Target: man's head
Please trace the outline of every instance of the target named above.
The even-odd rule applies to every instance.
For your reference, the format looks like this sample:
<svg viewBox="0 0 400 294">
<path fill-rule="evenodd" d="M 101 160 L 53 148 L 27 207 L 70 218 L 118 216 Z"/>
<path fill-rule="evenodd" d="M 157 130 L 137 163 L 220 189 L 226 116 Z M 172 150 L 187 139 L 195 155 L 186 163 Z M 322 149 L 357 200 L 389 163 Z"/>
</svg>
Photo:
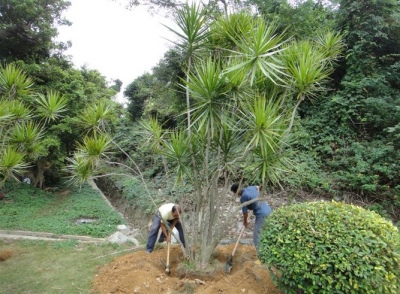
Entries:
<svg viewBox="0 0 400 294">
<path fill-rule="evenodd" d="M 232 191 L 235 195 L 237 193 L 239 186 L 239 184 L 235 183 L 231 186 L 230 191 L 231 189 L 231 193 Z"/>
<path fill-rule="evenodd" d="M 241 189 L 239 189 L 239 184 L 235 183 L 231 186 L 231 191 L 235 194 L 237 194 L 240 198 L 242 195 L 243 190 Z"/>
<path fill-rule="evenodd" d="M 172 215 L 175 219 L 179 218 L 181 213 L 182 213 L 181 208 L 178 204 L 175 204 L 172 208 Z"/>
</svg>

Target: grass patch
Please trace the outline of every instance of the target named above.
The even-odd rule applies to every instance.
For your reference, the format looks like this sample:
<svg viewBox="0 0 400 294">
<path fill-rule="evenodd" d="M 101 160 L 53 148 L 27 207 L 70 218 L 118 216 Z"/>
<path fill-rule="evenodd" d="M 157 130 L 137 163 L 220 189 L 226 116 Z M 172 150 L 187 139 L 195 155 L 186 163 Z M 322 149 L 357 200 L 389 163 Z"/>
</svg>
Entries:
<svg viewBox="0 0 400 294">
<path fill-rule="evenodd" d="M 7 199 L 0 201 L 0 229 L 17 230 L 22 230 L 53 233 L 58 234 L 81 235 L 103 238 L 107 237 L 116 231 L 116 225 L 126 223 L 122 216 L 107 204 L 98 192 L 93 189 L 88 185 L 84 185 L 82 188 L 72 187 L 63 187 L 46 191 L 41 190 L 25 184 L 21 184 L 7 183 L 4 190 Z M 81 218 L 94 220 L 96 221 L 85 223 L 76 223 Z"/>
<path fill-rule="evenodd" d="M 51 242 L 39 241 L 0 241 L 0 251 L 12 251 L 12 256 L 8 259 L 0 263 L 0 293 L 36 293 L 40 294 L 67 293 L 91 293 L 91 283 L 99 268 L 100 267 L 112 261 L 116 257 L 122 255 L 127 254 L 131 245 L 117 245 L 108 243 L 94 244 L 78 243 L 74 241 Z"/>
</svg>

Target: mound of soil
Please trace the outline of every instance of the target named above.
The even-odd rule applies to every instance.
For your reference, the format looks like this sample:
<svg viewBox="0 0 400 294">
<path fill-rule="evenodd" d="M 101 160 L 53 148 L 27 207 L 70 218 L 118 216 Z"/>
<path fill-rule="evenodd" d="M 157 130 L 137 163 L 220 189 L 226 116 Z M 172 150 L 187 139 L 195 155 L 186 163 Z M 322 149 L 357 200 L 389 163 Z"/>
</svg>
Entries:
<svg viewBox="0 0 400 294">
<path fill-rule="evenodd" d="M 12 252 L 10 251 L 0 251 L 0 261 L 4 261 L 11 257 L 12 256 Z"/>
<path fill-rule="evenodd" d="M 216 293 L 243 294 L 259 294 L 263 293 L 274 294 L 284 293 L 276 289 L 271 279 L 268 269 L 257 260 L 255 248 L 249 245 L 239 245 L 236 251 L 230 273 L 225 273 L 224 266 L 233 252 L 234 244 L 224 246 L 218 246 L 213 253 L 213 271 L 207 274 L 197 275 L 190 274 L 179 266 L 184 259 L 182 251 L 178 245 L 171 245 L 170 253 L 171 273 L 166 275 L 164 263 L 166 262 L 167 250 L 166 246 L 159 246 L 153 253 L 149 254 L 144 251 L 138 251 L 131 254 L 119 257 L 112 262 L 101 268 L 93 281 L 93 293 L 133 293 L 138 294 L 183 293 L 212 294 Z"/>
</svg>

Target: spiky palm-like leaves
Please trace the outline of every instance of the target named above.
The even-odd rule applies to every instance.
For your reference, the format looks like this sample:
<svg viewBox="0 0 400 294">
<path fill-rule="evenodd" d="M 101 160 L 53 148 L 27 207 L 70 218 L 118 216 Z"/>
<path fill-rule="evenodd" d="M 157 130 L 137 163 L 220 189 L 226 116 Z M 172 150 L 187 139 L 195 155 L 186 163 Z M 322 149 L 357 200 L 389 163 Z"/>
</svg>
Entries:
<svg viewBox="0 0 400 294">
<path fill-rule="evenodd" d="M 243 130 L 243 138 L 246 143 L 245 153 L 250 155 L 242 161 L 246 163 L 244 167 L 249 181 L 259 182 L 264 185 L 268 182 L 274 184 L 278 184 L 286 172 L 290 169 L 290 165 L 285 155 L 285 151 L 289 139 L 285 132 L 288 124 L 288 114 L 282 107 L 279 100 L 268 99 L 262 95 L 255 95 L 241 110 L 241 118 L 237 127 Z"/>
<path fill-rule="evenodd" d="M 32 94 L 32 80 L 19 68 L 12 64 L 0 68 L 0 150 L 2 150 L 0 157 L 1 164 L 0 171 L 1 180 L 0 188 L 9 177 L 17 179 L 16 175 L 21 173 L 29 166 L 29 162 L 40 154 L 40 140 L 42 133 L 41 128 L 31 121 L 34 117 L 31 109 L 27 106 L 24 100 Z"/>
<path fill-rule="evenodd" d="M 43 151 L 42 139 L 44 135 L 44 128 L 37 124 L 32 121 L 28 121 L 23 123 L 18 123 L 10 130 L 9 135 L 9 143 L 14 146 L 19 150 L 25 153 L 29 159 L 36 159 Z"/>
<path fill-rule="evenodd" d="M 201 6 L 201 5 L 193 3 L 192 5 L 186 4 L 183 8 L 176 11 L 174 21 L 178 29 L 176 29 L 166 26 L 166 28 L 173 32 L 178 38 L 178 41 L 174 42 L 177 46 L 181 48 L 188 58 L 196 55 L 199 49 L 204 49 L 204 44 L 208 37 L 209 36 L 208 25 L 207 26 L 208 18 L 206 12 Z"/>
<path fill-rule="evenodd" d="M 342 37 L 343 36 L 338 33 L 331 31 L 329 31 L 323 35 L 317 36 L 315 42 L 320 51 L 326 59 L 327 62 L 330 63 L 337 60 L 342 54 L 344 48 L 344 44 L 342 41 Z"/>
<path fill-rule="evenodd" d="M 174 163 L 176 171 L 176 176 L 178 182 L 186 178 L 193 178 L 192 170 L 190 168 L 190 144 L 189 139 L 185 131 L 174 131 L 170 133 L 169 140 L 164 142 L 164 147 L 162 152 L 162 156 L 163 155 Z"/>
<path fill-rule="evenodd" d="M 162 125 L 159 124 L 156 118 L 152 117 L 147 120 L 143 120 L 140 122 L 146 132 L 145 136 L 147 139 L 148 144 L 147 145 L 151 147 L 151 149 L 155 152 L 159 151 L 161 146 L 163 143 L 163 130 Z"/>
<path fill-rule="evenodd" d="M 106 132 L 107 130 L 107 123 L 109 120 L 114 118 L 114 112 L 112 106 L 105 101 L 101 101 L 97 103 L 94 103 L 83 110 L 77 119 L 79 125 L 86 131 L 86 135 L 78 146 L 73 158 L 68 159 L 69 163 L 66 168 L 67 172 L 70 176 L 70 182 L 74 184 L 80 185 L 91 179 L 101 175 L 104 171 L 105 161 L 107 161 L 109 153 L 111 152 L 114 145 L 112 140 Z"/>
<path fill-rule="evenodd" d="M 237 49 L 236 43 L 241 39 L 243 35 L 247 35 L 250 31 L 254 29 L 253 17 L 247 13 L 243 12 L 238 12 L 240 13 L 229 15 L 223 15 L 216 21 L 211 24 L 211 34 L 209 38 L 211 43 L 215 49 L 214 51 L 218 57 L 225 55 L 228 47 L 231 51 Z"/>
<path fill-rule="evenodd" d="M 326 35 L 318 37 L 316 42 L 304 41 L 296 42 L 289 44 L 281 55 L 284 64 L 287 69 L 288 77 L 287 83 L 290 93 L 292 93 L 296 99 L 296 104 L 293 110 L 290 124 L 288 128 L 289 133 L 293 125 L 295 115 L 298 107 L 306 98 L 311 99 L 315 98 L 320 92 L 325 90 L 324 86 L 324 82 L 328 80 L 333 70 L 333 61 L 338 57 L 342 44 L 340 35 L 335 34 L 328 32 Z"/>
<path fill-rule="evenodd" d="M 190 81 L 187 85 L 195 104 L 192 107 L 193 119 L 193 123 L 195 123 L 197 128 L 204 128 L 214 136 L 216 126 L 220 124 L 220 118 L 226 104 L 226 98 L 227 86 L 219 64 L 209 59 L 196 65 L 193 71 L 190 75 L 189 80 Z"/>
<path fill-rule="evenodd" d="M 114 118 L 115 114 L 111 105 L 106 101 L 101 101 L 87 106 L 78 117 L 80 126 L 81 124 L 85 130 L 89 133 L 94 132 L 101 132 L 107 130 L 107 122 Z"/>
<path fill-rule="evenodd" d="M 46 95 L 40 94 L 37 95 L 36 101 L 39 105 L 37 110 L 39 114 L 45 121 L 45 123 L 56 120 L 62 117 L 62 113 L 67 110 L 67 99 L 63 96 L 59 95 L 59 93 L 54 91 L 49 91 Z"/>
<path fill-rule="evenodd" d="M 29 96 L 32 92 L 33 80 L 26 75 L 23 71 L 13 64 L 9 64 L 4 67 L 0 67 L 0 95 L 10 100 L 14 99 L 18 97 L 24 97 Z"/>
<path fill-rule="evenodd" d="M 12 178 L 17 179 L 17 175 L 19 175 L 26 171 L 29 166 L 24 160 L 25 154 L 17 150 L 11 146 L 6 147 L 8 148 L 3 149 L 0 153 L 0 187 L 2 187 L 7 179 L 11 177 Z"/>
<path fill-rule="evenodd" d="M 189 75 L 191 72 L 193 61 L 195 58 L 199 56 L 198 52 L 201 49 L 206 49 L 204 45 L 210 33 L 208 27 L 208 19 L 205 10 L 199 5 L 193 3 L 190 5 L 186 4 L 183 8 L 177 10 L 174 19 L 175 23 L 179 29 L 178 30 L 168 27 L 167 28 L 173 32 L 179 39 L 179 41 L 174 43 L 179 47 L 180 47 L 186 56 L 187 65 L 186 68 L 186 82 L 189 82 Z M 186 87 L 187 120 L 188 129 L 190 133 L 191 124 L 190 109 L 190 98 L 189 89 Z"/>
<path fill-rule="evenodd" d="M 86 136 L 81 144 L 79 144 L 77 151 L 72 159 L 68 159 L 70 163 L 67 167 L 67 170 L 70 175 L 70 182 L 76 184 L 80 185 L 82 184 L 91 178 L 94 178 L 99 175 L 103 173 L 103 168 L 104 160 L 108 159 L 108 156 L 111 151 L 112 146 L 112 142 L 107 134 L 101 134 L 95 133 L 91 136 Z"/>
<path fill-rule="evenodd" d="M 242 32 L 240 39 L 234 41 L 237 48 L 236 50 L 231 50 L 233 55 L 232 58 L 238 59 L 237 60 L 234 65 L 227 69 L 227 71 L 231 71 L 242 70 L 248 73 L 248 77 L 251 85 L 261 79 L 267 78 L 274 83 L 284 84 L 283 78 L 286 74 L 278 55 L 282 50 L 283 35 L 276 35 L 276 26 L 272 24 L 268 25 L 263 19 L 259 18 L 254 21 L 253 30 Z"/>
</svg>

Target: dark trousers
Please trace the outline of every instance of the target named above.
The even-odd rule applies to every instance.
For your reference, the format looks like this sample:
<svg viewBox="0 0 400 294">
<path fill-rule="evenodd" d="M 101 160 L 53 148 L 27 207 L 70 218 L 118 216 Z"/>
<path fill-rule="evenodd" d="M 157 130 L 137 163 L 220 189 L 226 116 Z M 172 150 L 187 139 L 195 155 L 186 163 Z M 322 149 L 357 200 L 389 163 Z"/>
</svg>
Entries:
<svg viewBox="0 0 400 294">
<path fill-rule="evenodd" d="M 157 240 L 158 232 L 160 228 L 161 224 L 161 219 L 160 217 L 157 213 L 154 217 L 153 223 L 150 229 L 150 234 L 149 232 L 148 240 L 146 246 L 146 251 L 151 252 L 153 251 L 155 244 Z M 185 241 L 182 226 L 180 222 L 181 221 L 178 221 L 175 226 L 179 233 L 179 238 L 183 245 L 184 247 L 185 245 Z M 165 235 L 161 232 L 160 241 L 161 241 L 165 239 Z M 173 220 L 169 221 L 168 220 L 168 225 L 171 226 L 173 221 Z"/>
</svg>

